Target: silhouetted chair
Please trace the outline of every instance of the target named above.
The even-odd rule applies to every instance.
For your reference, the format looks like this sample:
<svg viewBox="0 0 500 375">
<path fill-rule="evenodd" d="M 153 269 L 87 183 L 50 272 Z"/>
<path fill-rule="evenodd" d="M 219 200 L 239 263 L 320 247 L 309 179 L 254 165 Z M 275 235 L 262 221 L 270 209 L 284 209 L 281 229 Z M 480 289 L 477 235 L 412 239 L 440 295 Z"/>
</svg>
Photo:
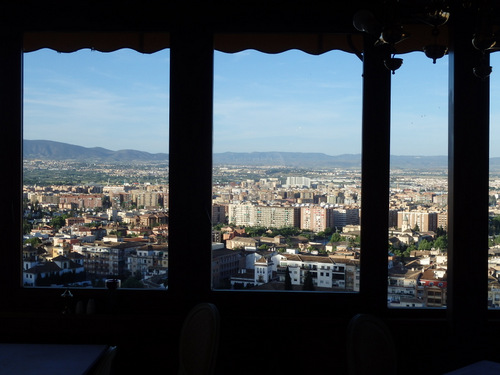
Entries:
<svg viewBox="0 0 500 375">
<path fill-rule="evenodd" d="M 216 358 L 219 342 L 220 320 L 219 312 L 215 305 L 208 303 L 202 303 L 195 306 L 189 313 L 184 321 L 180 336 L 179 351 L 179 375 L 198 375 L 213 374 L 215 367 Z"/>
<path fill-rule="evenodd" d="M 89 375 L 109 375 L 113 373 L 111 372 L 114 359 L 116 355 L 117 350 L 117 346 L 110 346 L 99 360 L 95 366 L 89 371 Z"/>
<path fill-rule="evenodd" d="M 368 314 L 357 314 L 351 320 L 348 326 L 347 347 L 347 352 L 349 371 L 349 375 L 358 375 L 397 374 L 397 360 L 395 348 L 391 333 L 383 321 L 376 317 Z"/>
</svg>

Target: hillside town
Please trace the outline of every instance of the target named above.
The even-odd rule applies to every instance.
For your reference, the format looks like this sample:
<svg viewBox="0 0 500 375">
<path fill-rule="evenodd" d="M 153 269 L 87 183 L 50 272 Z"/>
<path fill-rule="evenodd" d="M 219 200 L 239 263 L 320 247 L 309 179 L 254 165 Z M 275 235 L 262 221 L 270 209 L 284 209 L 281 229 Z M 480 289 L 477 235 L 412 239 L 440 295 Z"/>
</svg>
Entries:
<svg viewBox="0 0 500 375">
<path fill-rule="evenodd" d="M 214 171 L 212 222 L 212 286 L 218 289 L 291 290 L 358 292 L 360 288 L 362 194 L 359 172 L 347 170 L 317 171 L 310 175 L 234 180 L 228 176 L 245 175 L 241 167 L 216 167 Z M 116 280 L 121 288 L 168 288 L 168 184 L 138 183 L 117 184 L 24 186 L 24 213 L 23 282 L 25 286 L 105 287 L 110 280 Z M 412 176 L 402 173 L 394 174 L 391 182 L 388 230 L 388 275 L 387 304 L 392 307 L 441 307 L 446 305 L 447 277 L 447 197 L 446 176 Z M 500 246 L 496 240 L 500 230 L 499 209 L 497 205 L 500 183 L 492 181 L 490 200 L 491 233 L 490 244 L 488 302 L 491 308 L 500 308 Z M 263 171 L 255 170 L 252 175 Z"/>
</svg>

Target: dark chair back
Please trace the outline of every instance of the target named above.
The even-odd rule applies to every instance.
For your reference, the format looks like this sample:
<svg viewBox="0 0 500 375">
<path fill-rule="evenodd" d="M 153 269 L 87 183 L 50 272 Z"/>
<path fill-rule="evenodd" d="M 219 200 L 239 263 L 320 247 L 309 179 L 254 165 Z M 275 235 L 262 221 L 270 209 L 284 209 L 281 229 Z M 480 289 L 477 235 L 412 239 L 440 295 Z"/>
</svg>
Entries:
<svg viewBox="0 0 500 375">
<path fill-rule="evenodd" d="M 351 320 L 348 326 L 347 347 L 347 352 L 349 371 L 349 375 L 373 375 L 382 374 L 386 375 L 397 374 L 397 361 L 396 352 L 392 336 L 388 328 L 382 320 L 374 316 L 367 314 L 357 314 Z"/>
<path fill-rule="evenodd" d="M 218 310 L 215 305 L 208 303 L 202 303 L 195 306 L 189 313 L 184 321 L 180 336 L 179 353 L 179 375 L 198 375 L 213 374 L 215 367 L 216 358 L 219 342 L 220 319 Z"/>
</svg>

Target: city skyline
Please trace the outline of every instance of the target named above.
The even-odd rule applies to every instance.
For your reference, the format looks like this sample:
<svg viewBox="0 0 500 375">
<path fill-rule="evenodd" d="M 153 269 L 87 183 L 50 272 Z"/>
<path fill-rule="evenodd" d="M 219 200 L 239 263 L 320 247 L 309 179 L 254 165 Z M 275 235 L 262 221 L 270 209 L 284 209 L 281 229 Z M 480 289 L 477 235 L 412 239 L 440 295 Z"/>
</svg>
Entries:
<svg viewBox="0 0 500 375">
<path fill-rule="evenodd" d="M 317 152 L 329 155 L 360 154 L 361 148 L 362 63 L 355 55 L 333 50 L 318 57 L 294 50 L 274 55 L 247 50 L 236 54 L 214 53 L 214 152 Z M 112 150 L 132 149 L 154 153 L 168 152 L 169 51 L 165 50 L 149 55 L 127 50 L 105 53 L 83 50 L 72 53 L 58 53 L 47 49 L 25 54 L 24 73 L 24 139 L 45 139 L 87 147 L 102 147 Z M 391 155 L 417 155 L 434 156 L 447 154 L 447 64 L 447 56 L 435 64 L 422 53 L 401 56 L 404 60 L 403 66 L 392 75 Z M 493 125 L 499 117 L 492 104 L 491 157 L 500 156 L 495 145 L 500 143 L 500 136 Z M 492 102 L 500 92 L 494 72 L 491 81 Z M 497 59 L 492 58 L 493 68 Z"/>
</svg>

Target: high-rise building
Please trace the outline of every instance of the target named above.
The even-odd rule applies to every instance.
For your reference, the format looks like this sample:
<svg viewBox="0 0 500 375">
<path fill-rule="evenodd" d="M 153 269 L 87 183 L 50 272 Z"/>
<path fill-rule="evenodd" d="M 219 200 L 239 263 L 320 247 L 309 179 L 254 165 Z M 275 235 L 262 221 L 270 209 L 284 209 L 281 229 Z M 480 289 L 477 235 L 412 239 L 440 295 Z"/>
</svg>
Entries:
<svg viewBox="0 0 500 375">
<path fill-rule="evenodd" d="M 242 226 L 261 226 L 269 228 L 296 227 L 300 227 L 300 208 L 287 206 L 269 206 L 245 204 L 229 204 L 229 223 Z"/>
<path fill-rule="evenodd" d="M 417 225 L 421 232 L 435 231 L 438 226 L 438 214 L 435 212 L 411 211 L 399 211 L 398 214 L 398 221 L 397 228 L 403 228 L 403 226 L 413 229 Z"/>
<path fill-rule="evenodd" d="M 305 177 L 287 177 L 286 184 L 287 185 L 290 187 L 294 186 L 303 187 L 311 187 L 311 181 L 309 178 Z"/>
<path fill-rule="evenodd" d="M 306 230 L 310 230 L 316 232 L 324 231 L 327 227 L 334 228 L 334 209 L 318 206 L 304 206 L 306 207 L 301 207 L 300 212 L 301 217 L 300 220 L 300 228 Z"/>
<path fill-rule="evenodd" d="M 344 227 L 347 225 L 358 225 L 360 221 L 359 218 L 359 208 L 333 208 L 333 220 L 334 226 L 338 228 L 340 227 Z"/>
<path fill-rule="evenodd" d="M 212 207 L 212 223 L 213 225 L 226 222 L 226 218 L 228 210 L 228 206 L 227 205 L 219 204 L 213 204 Z"/>
</svg>

